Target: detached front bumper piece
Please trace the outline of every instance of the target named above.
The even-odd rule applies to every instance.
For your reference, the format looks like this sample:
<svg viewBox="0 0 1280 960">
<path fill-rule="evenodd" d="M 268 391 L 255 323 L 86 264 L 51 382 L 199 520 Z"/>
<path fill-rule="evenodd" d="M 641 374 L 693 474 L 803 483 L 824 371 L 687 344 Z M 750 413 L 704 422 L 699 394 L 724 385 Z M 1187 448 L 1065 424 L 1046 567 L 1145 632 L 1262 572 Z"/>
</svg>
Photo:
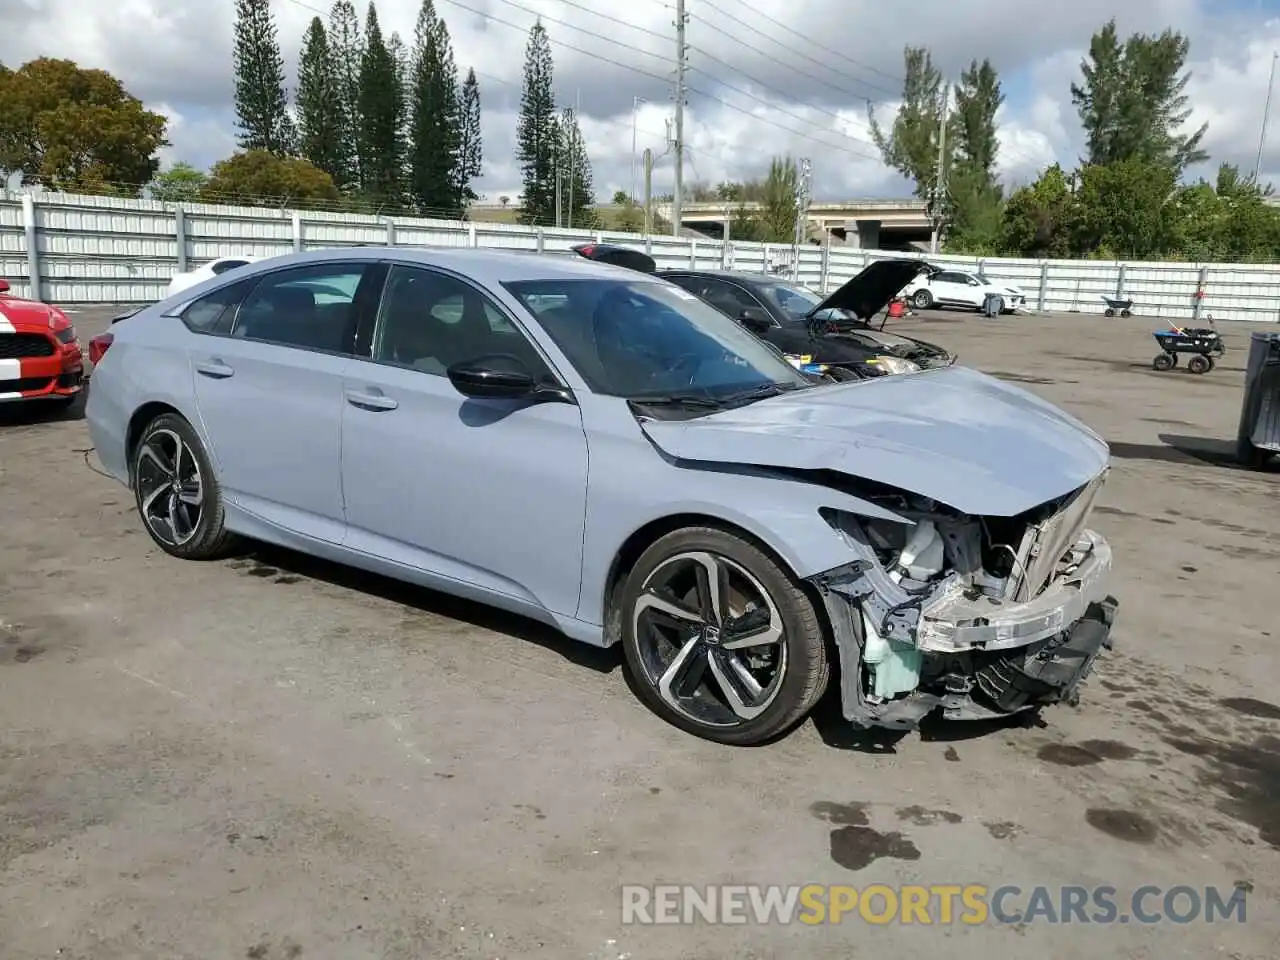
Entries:
<svg viewBox="0 0 1280 960">
<path fill-rule="evenodd" d="M 867 581 L 859 564 L 814 578 L 825 605 L 839 653 L 843 715 L 855 726 L 910 730 L 935 709 L 954 720 L 992 719 L 1054 704 L 1079 702 L 1079 686 L 1102 651 L 1113 648 L 1111 632 L 1119 602 L 1105 591 L 1112 555 L 1106 542 L 1090 531 L 1084 531 L 1077 546 L 1084 558 L 1070 572 L 1051 581 L 1037 596 L 1018 604 L 958 593 L 942 596 L 916 610 L 890 610 L 884 621 L 895 638 L 887 644 L 867 628 Z M 892 682 L 901 686 L 903 676 L 917 679 L 912 690 L 890 697 L 876 696 L 872 673 L 893 669 Z M 896 661 L 887 665 L 884 650 L 897 650 Z"/>
</svg>

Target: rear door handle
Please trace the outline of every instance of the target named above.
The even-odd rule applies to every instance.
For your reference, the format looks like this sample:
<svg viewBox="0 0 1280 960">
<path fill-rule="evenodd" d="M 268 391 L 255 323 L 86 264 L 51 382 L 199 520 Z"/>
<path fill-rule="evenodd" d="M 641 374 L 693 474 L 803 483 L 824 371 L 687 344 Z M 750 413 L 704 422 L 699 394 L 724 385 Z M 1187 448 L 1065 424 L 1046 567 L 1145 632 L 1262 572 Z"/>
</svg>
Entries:
<svg viewBox="0 0 1280 960">
<path fill-rule="evenodd" d="M 354 406 L 371 411 L 388 411 L 398 408 L 398 401 L 384 394 L 375 388 L 371 388 L 368 392 L 346 390 L 345 395 L 348 402 Z"/>
<path fill-rule="evenodd" d="M 217 358 L 210 359 L 212 360 L 197 363 L 195 367 L 198 373 L 205 376 L 216 379 L 224 379 L 233 376 L 234 369 Z"/>
</svg>

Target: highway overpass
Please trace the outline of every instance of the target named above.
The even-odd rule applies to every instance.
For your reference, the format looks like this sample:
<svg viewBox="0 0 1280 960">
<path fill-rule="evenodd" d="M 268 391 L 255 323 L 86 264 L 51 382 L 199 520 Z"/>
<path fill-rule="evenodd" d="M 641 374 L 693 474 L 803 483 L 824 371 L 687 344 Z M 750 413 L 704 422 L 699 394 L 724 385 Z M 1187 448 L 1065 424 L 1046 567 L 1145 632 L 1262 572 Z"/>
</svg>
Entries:
<svg viewBox="0 0 1280 960">
<path fill-rule="evenodd" d="M 815 244 L 825 242 L 828 232 L 833 243 L 868 249 L 906 249 L 912 244 L 929 242 L 932 227 L 922 201 L 870 199 L 825 203 L 811 203 L 808 212 L 808 239 Z M 732 240 L 731 223 L 740 205 L 726 202 L 695 202 L 682 205 L 682 226 L 719 239 L 728 232 Z M 655 204 L 655 212 L 669 221 L 672 215 L 671 204 Z M 759 208 L 757 203 L 746 203 L 747 211 Z"/>
</svg>

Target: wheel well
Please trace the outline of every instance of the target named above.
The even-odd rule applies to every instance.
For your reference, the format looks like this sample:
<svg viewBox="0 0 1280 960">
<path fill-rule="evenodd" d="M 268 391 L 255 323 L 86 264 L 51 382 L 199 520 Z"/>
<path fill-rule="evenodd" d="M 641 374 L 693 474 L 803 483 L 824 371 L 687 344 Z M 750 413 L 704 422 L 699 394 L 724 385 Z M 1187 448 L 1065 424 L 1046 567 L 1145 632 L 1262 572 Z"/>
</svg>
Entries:
<svg viewBox="0 0 1280 960">
<path fill-rule="evenodd" d="M 604 634 L 606 645 L 610 646 L 619 641 L 621 624 L 616 618 L 617 596 L 628 574 L 645 550 L 662 537 L 677 530 L 692 527 L 709 527 L 740 537 L 762 551 L 788 572 L 793 572 L 790 564 L 758 536 L 736 524 L 710 515 L 690 513 L 668 516 L 652 521 L 633 532 L 624 542 L 612 561 L 605 586 L 604 597 Z M 825 608 L 808 582 L 801 581 L 801 587 L 815 603 L 821 622 L 826 623 Z"/>
<path fill-rule="evenodd" d="M 131 417 L 126 431 L 126 452 L 128 468 L 132 471 L 133 456 L 138 442 L 147 425 L 163 414 L 171 414 L 182 416 L 176 408 L 161 402 L 149 402 L 138 408 Z"/>
</svg>

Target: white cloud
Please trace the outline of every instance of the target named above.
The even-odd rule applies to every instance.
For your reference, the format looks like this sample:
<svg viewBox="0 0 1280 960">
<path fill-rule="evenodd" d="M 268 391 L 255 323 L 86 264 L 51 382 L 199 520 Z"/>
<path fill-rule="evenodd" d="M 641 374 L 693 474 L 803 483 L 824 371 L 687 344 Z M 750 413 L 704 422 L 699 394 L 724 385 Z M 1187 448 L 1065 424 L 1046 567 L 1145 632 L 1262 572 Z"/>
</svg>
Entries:
<svg viewBox="0 0 1280 960">
<path fill-rule="evenodd" d="M 1024 182 L 1053 160 L 1074 164 L 1082 141 L 1068 90 L 1092 31 L 1114 14 L 1123 33 L 1177 28 L 1191 36 L 1193 122 L 1210 122 L 1205 145 L 1215 157 L 1252 169 L 1272 50 L 1280 47 L 1280 24 L 1253 10 L 1215 0 L 1137 0 L 1118 13 L 1113 0 L 1081 0 L 1029 10 L 1026 0 L 920 0 L 906 5 L 859 0 L 700 0 L 691 6 L 686 183 L 760 175 L 773 154 L 811 157 L 816 195 L 827 199 L 908 194 L 911 186 L 879 162 L 866 125 L 868 99 L 887 123 L 898 95 L 904 43 L 928 45 L 942 69 L 952 78 L 973 59 L 991 58 L 1002 74 L 1010 100 L 999 116 L 1001 173 L 1011 183 Z M 540 13 L 552 39 L 558 95 L 567 105 L 581 98 L 583 131 L 593 163 L 597 196 L 604 198 L 640 179 L 639 158 L 632 155 L 633 97 L 645 98 L 635 116 L 636 149 L 665 153 L 675 47 L 672 3 L 652 0 L 613 5 L 600 0 L 435 0 L 451 31 L 460 70 L 475 64 L 482 86 L 485 168 L 481 189 L 492 197 L 518 194 L 519 170 L 512 151 L 527 28 Z M 111 71 L 134 93 L 169 116 L 171 146 L 163 156 L 206 166 L 233 150 L 230 4 L 205 0 L 118 0 L 110 5 L 74 0 L 24 0 L 0 5 L 0 61 L 13 65 L 44 54 Z M 327 16 L 329 0 L 275 0 L 281 43 L 291 71 L 308 21 Z M 411 40 L 420 0 L 378 0 L 383 32 Z M 1280 179 L 1280 121 L 1264 156 L 1264 172 Z M 670 189 L 672 158 L 668 152 L 655 166 L 654 190 Z"/>
</svg>

